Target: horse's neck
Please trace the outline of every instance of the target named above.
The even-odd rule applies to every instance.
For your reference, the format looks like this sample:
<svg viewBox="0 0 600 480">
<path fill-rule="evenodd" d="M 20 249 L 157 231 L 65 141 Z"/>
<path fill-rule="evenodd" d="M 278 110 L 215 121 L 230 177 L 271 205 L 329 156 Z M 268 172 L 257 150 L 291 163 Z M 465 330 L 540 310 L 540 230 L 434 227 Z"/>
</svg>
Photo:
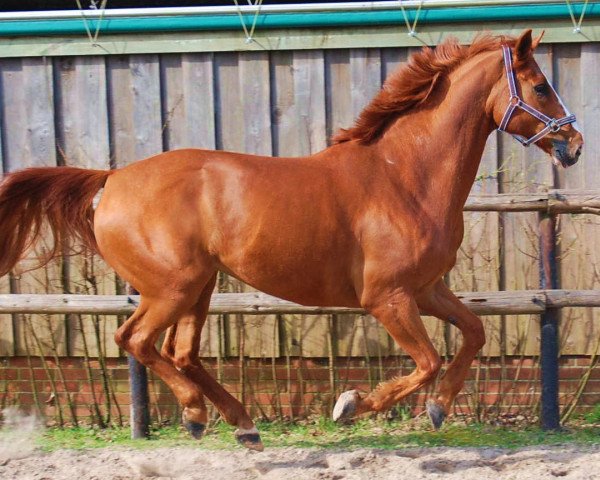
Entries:
<svg viewBox="0 0 600 480">
<path fill-rule="evenodd" d="M 450 77 L 450 85 L 438 92 L 438 98 L 431 101 L 437 105 L 400 118 L 386 133 L 382 140 L 387 145 L 381 145 L 387 163 L 398 170 L 396 178 L 403 190 L 412 189 L 421 206 L 439 218 L 447 218 L 449 213 L 461 213 L 474 181 L 487 139 L 494 127 L 485 110 L 485 104 L 494 82 L 494 76 L 472 67 L 473 73 L 469 75 L 459 71 Z"/>
</svg>

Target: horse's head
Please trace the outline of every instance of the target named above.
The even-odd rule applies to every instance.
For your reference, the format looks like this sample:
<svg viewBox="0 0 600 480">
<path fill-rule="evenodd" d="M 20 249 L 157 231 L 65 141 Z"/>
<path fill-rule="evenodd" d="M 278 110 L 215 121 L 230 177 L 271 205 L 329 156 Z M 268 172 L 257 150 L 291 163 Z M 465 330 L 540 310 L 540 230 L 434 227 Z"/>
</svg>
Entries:
<svg viewBox="0 0 600 480">
<path fill-rule="evenodd" d="M 584 138 L 574 125 L 575 117 L 568 112 L 556 92 L 543 73 L 534 59 L 533 52 L 541 39 L 532 40 L 531 30 L 526 30 L 516 41 L 512 47 L 503 46 L 504 75 L 493 90 L 493 117 L 500 130 L 513 134 L 518 140 L 526 146 L 533 143 L 551 156 L 556 164 L 560 164 L 565 168 L 576 163 L 581 153 Z"/>
</svg>

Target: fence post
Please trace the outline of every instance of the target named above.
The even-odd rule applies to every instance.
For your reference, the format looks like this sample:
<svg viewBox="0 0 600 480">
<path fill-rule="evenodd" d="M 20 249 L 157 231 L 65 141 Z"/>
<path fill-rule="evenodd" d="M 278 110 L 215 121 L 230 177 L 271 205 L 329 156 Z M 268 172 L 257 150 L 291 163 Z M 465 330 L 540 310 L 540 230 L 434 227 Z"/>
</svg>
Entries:
<svg viewBox="0 0 600 480">
<path fill-rule="evenodd" d="M 555 308 L 547 308 L 541 316 L 541 343 L 540 347 L 541 365 L 541 410 L 540 421 L 543 430 L 556 430 L 560 428 L 558 395 L 559 379 L 559 368 L 558 364 L 559 350 L 559 340 L 558 327 L 559 311 Z M 539 216 L 540 274 L 540 289 L 558 289 L 558 276 L 556 256 L 556 216 L 547 212 L 541 212 Z"/>
<path fill-rule="evenodd" d="M 149 410 L 148 380 L 146 367 L 136 360 L 132 355 L 128 354 L 129 378 L 131 401 L 130 417 L 131 427 L 131 438 L 136 439 L 149 438 L 149 425 L 150 421 Z M 134 288 L 128 285 L 127 290 L 127 295 L 137 295 L 138 293 Z"/>
</svg>

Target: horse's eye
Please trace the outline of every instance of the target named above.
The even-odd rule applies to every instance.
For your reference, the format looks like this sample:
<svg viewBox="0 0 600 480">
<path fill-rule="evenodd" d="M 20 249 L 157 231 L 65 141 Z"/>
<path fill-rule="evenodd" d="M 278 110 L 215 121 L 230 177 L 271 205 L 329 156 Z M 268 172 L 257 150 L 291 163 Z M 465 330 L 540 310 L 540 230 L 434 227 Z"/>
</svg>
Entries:
<svg viewBox="0 0 600 480">
<path fill-rule="evenodd" d="M 548 84 L 544 82 L 544 83 L 539 84 L 534 86 L 534 90 L 539 97 L 547 95 L 548 91 Z"/>
</svg>

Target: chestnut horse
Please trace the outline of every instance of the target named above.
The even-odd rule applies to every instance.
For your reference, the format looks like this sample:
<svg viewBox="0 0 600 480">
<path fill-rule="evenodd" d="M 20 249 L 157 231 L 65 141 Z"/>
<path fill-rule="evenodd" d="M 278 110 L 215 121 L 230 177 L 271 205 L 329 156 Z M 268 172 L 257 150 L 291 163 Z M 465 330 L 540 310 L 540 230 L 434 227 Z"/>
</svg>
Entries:
<svg viewBox="0 0 600 480">
<path fill-rule="evenodd" d="M 116 331 L 115 342 L 162 378 L 183 405 L 183 422 L 193 435 L 200 438 L 207 420 L 205 394 L 227 422 L 237 427 L 236 438 L 249 449 L 263 449 L 259 434 L 244 407 L 210 376 L 199 361 L 199 341 L 218 271 L 225 272 L 264 292 L 305 305 L 362 307 L 376 317 L 417 366 L 413 373 L 384 382 L 367 395 L 353 391 L 342 393 L 333 411 L 335 420 L 368 412 L 384 410 L 435 379 L 442 363 L 419 317 L 420 310 L 452 324 L 462 331 L 463 344 L 439 382 L 437 393 L 426 403 L 434 427 L 438 429 L 463 384 L 473 358 L 485 342 L 483 323 L 452 294 L 441 278 L 453 267 L 463 235 L 463 207 L 473 183 L 488 135 L 498 127 L 537 145 L 565 167 L 576 163 L 584 140 L 531 54 L 537 45 L 528 29 L 517 39 L 482 36 L 466 47 L 449 40 L 435 49 L 425 48 L 389 78 L 382 90 L 364 110 L 353 127 L 338 133 L 332 146 L 312 156 L 288 159 L 189 149 L 164 153 L 117 170 L 99 171 L 70 168 L 34 168 L 8 174 L 0 187 L 0 275 L 6 274 L 38 237 L 44 220 L 51 226 L 57 253 L 72 238 L 97 251 L 116 272 L 140 292 L 141 302 L 133 315 Z M 154 342 L 168 329 L 162 352 L 158 353 Z M 92 198 L 104 188 L 95 212 Z"/>
</svg>

